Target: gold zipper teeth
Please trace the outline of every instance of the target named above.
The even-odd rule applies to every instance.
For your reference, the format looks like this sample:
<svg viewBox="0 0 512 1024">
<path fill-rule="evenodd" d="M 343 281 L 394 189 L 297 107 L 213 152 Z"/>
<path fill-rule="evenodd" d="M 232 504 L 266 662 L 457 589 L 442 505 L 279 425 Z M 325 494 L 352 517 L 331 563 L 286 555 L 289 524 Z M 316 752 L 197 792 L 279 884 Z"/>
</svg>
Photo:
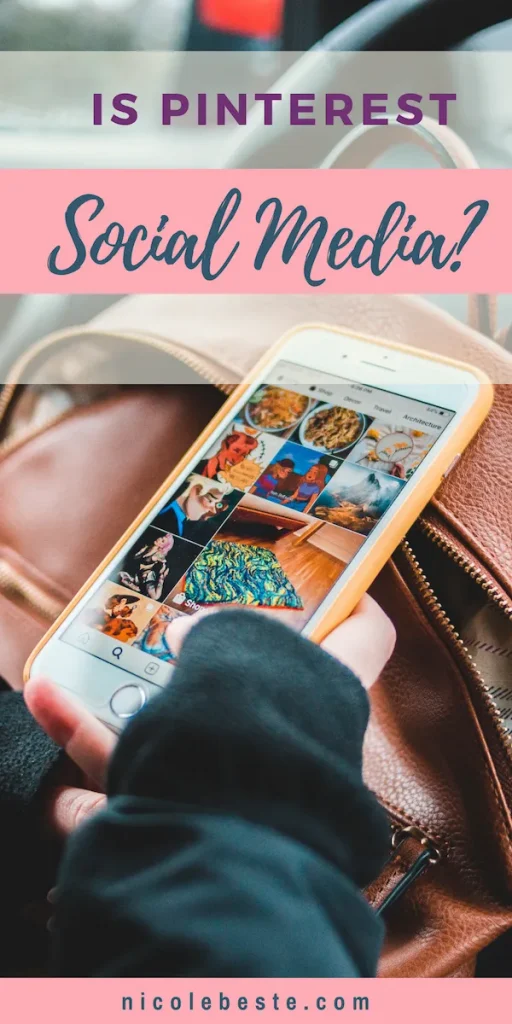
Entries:
<svg viewBox="0 0 512 1024">
<path fill-rule="evenodd" d="M 177 346 L 173 344 L 131 333 L 103 332 L 107 337 L 124 338 L 156 349 L 174 357 L 199 375 L 207 383 L 213 386 L 227 396 L 235 389 L 236 384 L 227 384 L 211 373 L 197 357 L 190 356 Z M 37 437 L 47 429 L 55 425 L 76 410 L 75 406 L 57 416 L 52 420 L 17 437 L 7 439 L 0 443 L 0 456 L 2 457 L 9 454 L 21 445 Z M 2 420 L 20 382 L 19 378 L 23 370 L 26 361 L 23 356 L 14 367 L 10 379 L 5 385 L 0 395 L 0 421 Z M 48 347 L 64 339 L 60 336 L 56 335 L 47 340 L 46 346 L 41 342 L 42 347 Z M 83 336 L 90 332 L 79 330 L 75 330 L 66 333 L 66 337 L 72 338 L 75 334 Z"/>
<path fill-rule="evenodd" d="M 136 342 L 166 354 L 175 356 L 178 360 L 196 372 L 206 381 L 228 395 L 234 390 L 237 384 L 226 384 L 225 380 L 213 374 L 199 357 L 190 355 L 179 345 L 169 341 L 132 331 L 118 331 L 106 329 L 95 330 L 81 326 L 57 331 L 47 336 L 31 347 L 30 351 L 22 355 L 15 363 L 0 395 L 0 418 L 4 414 L 17 385 L 21 383 L 21 378 L 25 370 L 40 352 L 58 343 L 79 338 L 83 339 L 100 337 Z"/>
<path fill-rule="evenodd" d="M 505 746 L 506 753 L 510 755 L 511 747 L 511 739 L 503 723 L 496 705 L 489 691 L 489 687 L 477 666 L 473 657 L 438 599 L 409 542 L 404 540 L 402 547 L 408 561 L 415 572 L 420 578 L 418 582 L 419 589 L 427 607 L 441 621 L 460 655 L 469 663 L 482 691 L 484 701 L 501 740 Z M 451 549 L 458 554 L 447 542 L 444 548 L 448 554 Z M 432 528 L 425 524 L 426 531 L 431 528 L 434 536 L 438 536 Z M 490 585 L 487 592 L 494 590 Z M 443 543 L 439 543 L 439 547 L 444 547 Z M 461 562 L 465 561 L 461 555 Z"/>
<path fill-rule="evenodd" d="M 0 420 L 2 419 L 15 392 L 17 385 L 14 381 L 5 383 L 0 394 Z"/>
<path fill-rule="evenodd" d="M 75 338 L 82 338 L 102 336 L 108 338 L 136 342 L 163 353 L 174 357 L 199 375 L 205 382 L 210 384 L 228 396 L 235 388 L 237 384 L 228 384 L 221 378 L 207 368 L 202 360 L 196 356 L 191 356 L 178 345 L 149 336 L 127 331 L 97 331 L 81 328 L 64 329 L 48 336 L 32 347 L 30 353 L 25 353 L 15 364 L 0 394 L 0 420 L 2 420 L 18 386 L 22 383 L 21 378 L 26 368 L 38 353 L 61 342 Z"/>
<path fill-rule="evenodd" d="M 490 583 L 485 574 L 448 541 L 430 524 L 420 517 L 418 523 L 421 529 L 437 546 L 451 557 L 488 595 L 492 597 L 493 601 L 512 622 L 512 603 L 506 600 L 497 587 Z"/>
<path fill-rule="evenodd" d="M 53 622 L 63 609 L 64 603 L 50 597 L 38 586 L 25 578 L 4 560 L 0 558 L 0 591 L 15 603 L 22 603 L 25 607 L 29 607 L 37 616 L 49 622 Z"/>
<path fill-rule="evenodd" d="M 197 373 L 208 383 L 215 387 L 227 396 L 236 388 L 237 384 L 227 384 L 220 378 L 213 375 L 210 371 L 206 369 L 203 362 L 197 357 L 183 352 L 182 348 L 171 343 L 149 338 L 135 334 L 115 332 L 115 337 L 138 341 L 139 343 L 154 347 L 166 354 L 170 354 L 174 356 L 181 362 Z"/>
</svg>

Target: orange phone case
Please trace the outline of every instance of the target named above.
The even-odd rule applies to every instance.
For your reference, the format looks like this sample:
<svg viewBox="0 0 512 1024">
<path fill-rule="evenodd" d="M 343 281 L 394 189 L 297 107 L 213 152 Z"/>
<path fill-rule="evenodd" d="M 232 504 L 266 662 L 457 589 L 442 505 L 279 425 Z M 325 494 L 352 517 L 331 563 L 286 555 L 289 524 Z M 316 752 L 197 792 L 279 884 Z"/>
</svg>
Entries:
<svg viewBox="0 0 512 1024">
<path fill-rule="evenodd" d="M 150 513 L 153 507 L 192 460 L 238 400 L 290 339 L 302 330 L 322 330 L 379 345 L 383 347 L 412 354 L 416 357 L 469 371 L 480 383 L 480 389 L 472 407 L 461 421 L 447 444 L 441 446 L 427 473 L 412 490 L 408 499 L 392 518 L 383 532 L 376 547 L 372 549 L 354 576 L 348 579 L 347 583 L 310 635 L 310 639 L 318 643 L 352 611 L 441 483 L 444 474 L 458 454 L 464 450 L 488 414 L 493 402 L 493 388 L 489 379 L 482 371 L 462 362 L 432 354 L 412 347 L 386 341 L 346 329 L 320 323 L 299 325 L 285 334 L 258 363 L 240 385 L 236 388 L 151 499 L 39 642 L 27 660 L 24 671 L 24 683 L 29 678 L 33 661 L 98 577 L 115 557 L 135 530 Z"/>
</svg>

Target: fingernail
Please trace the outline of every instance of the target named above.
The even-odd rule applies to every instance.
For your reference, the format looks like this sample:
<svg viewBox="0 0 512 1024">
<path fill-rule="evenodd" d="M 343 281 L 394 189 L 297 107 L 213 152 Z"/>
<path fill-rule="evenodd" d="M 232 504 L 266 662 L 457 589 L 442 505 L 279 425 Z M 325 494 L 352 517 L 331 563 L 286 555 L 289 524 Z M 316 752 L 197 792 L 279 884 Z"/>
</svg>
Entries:
<svg viewBox="0 0 512 1024">
<path fill-rule="evenodd" d="M 54 905 L 57 901 L 58 890 L 57 887 L 54 887 L 49 890 L 46 898 L 48 903 Z"/>
</svg>

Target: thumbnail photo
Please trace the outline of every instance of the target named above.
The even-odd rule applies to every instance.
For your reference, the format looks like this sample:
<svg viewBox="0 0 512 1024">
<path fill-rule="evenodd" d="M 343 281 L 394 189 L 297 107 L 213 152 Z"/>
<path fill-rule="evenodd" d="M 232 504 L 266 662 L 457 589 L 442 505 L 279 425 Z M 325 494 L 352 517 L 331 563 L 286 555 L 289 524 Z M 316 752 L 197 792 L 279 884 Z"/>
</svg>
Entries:
<svg viewBox="0 0 512 1024">
<path fill-rule="evenodd" d="M 156 601 L 160 601 L 174 586 L 198 554 L 198 546 L 172 534 L 150 526 L 137 541 L 124 559 L 116 574 L 116 581 L 128 588 Z"/>
<path fill-rule="evenodd" d="M 168 502 L 154 520 L 154 526 L 164 531 L 201 545 L 207 543 L 223 523 L 242 496 L 242 492 L 235 489 L 227 482 L 209 479 L 195 472 L 189 475 L 172 500 Z"/>
<path fill-rule="evenodd" d="M 377 469 L 403 480 L 409 479 L 434 444 L 435 437 L 425 432 L 415 429 L 404 429 L 402 425 L 395 426 L 375 421 L 362 439 L 353 449 L 347 460 L 367 469 Z"/>
<path fill-rule="evenodd" d="M 363 535 L 368 535 L 389 507 L 403 486 L 404 481 L 387 476 L 382 473 L 364 470 L 358 466 L 345 462 L 318 499 L 312 509 L 313 515 L 327 522 L 356 532 Z"/>
<path fill-rule="evenodd" d="M 270 463 L 283 443 L 281 438 L 261 432 L 237 419 L 228 427 L 202 460 L 195 468 L 196 472 L 207 478 L 227 482 L 235 489 L 242 491 L 249 489 L 260 475 L 265 467 Z"/>
<path fill-rule="evenodd" d="M 298 511 L 308 513 L 315 501 L 341 464 L 341 460 L 330 455 L 322 455 L 312 449 L 287 441 L 280 449 L 277 458 L 263 473 L 251 490 L 256 496 L 280 503 Z"/>
<path fill-rule="evenodd" d="M 137 638 L 157 608 L 156 602 L 150 601 L 146 598 L 138 595 L 114 582 L 109 581 L 103 584 L 97 594 L 92 597 L 90 602 L 83 610 L 79 617 L 80 624 L 96 629 L 105 635 L 124 643 L 131 643 Z"/>
<path fill-rule="evenodd" d="M 316 404 L 305 416 L 293 434 L 292 439 L 317 450 L 326 453 L 346 457 L 348 453 L 363 435 L 372 422 L 372 418 L 361 413 L 345 407 L 324 403 Z"/>
<path fill-rule="evenodd" d="M 290 390 L 273 385 L 261 385 L 251 397 L 243 409 L 242 418 L 250 427 L 272 434 L 277 434 L 282 437 L 288 437 L 314 403 L 314 400 Z"/>
<path fill-rule="evenodd" d="M 167 602 L 172 607 L 192 613 L 200 608 L 234 604 L 270 612 L 300 631 L 325 598 L 345 567 L 364 541 L 363 537 L 325 524 L 302 512 L 248 494 L 244 496 L 231 516 L 214 538 L 203 550 Z"/>
<path fill-rule="evenodd" d="M 174 662 L 175 654 L 172 650 L 168 639 L 167 628 L 173 620 L 179 617 L 181 613 L 166 605 L 161 605 L 155 613 L 148 624 L 133 645 L 144 653 L 166 662 Z"/>
</svg>

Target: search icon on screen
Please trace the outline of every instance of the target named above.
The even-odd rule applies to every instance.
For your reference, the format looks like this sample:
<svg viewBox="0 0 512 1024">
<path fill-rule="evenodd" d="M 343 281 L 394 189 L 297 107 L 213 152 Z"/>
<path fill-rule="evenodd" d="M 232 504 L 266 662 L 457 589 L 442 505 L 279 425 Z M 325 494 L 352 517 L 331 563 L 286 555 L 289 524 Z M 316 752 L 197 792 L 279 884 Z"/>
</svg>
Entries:
<svg viewBox="0 0 512 1024">
<path fill-rule="evenodd" d="M 117 646 L 113 648 L 112 652 L 112 656 L 116 657 L 119 660 L 122 654 L 122 647 L 118 646 Z"/>
</svg>

